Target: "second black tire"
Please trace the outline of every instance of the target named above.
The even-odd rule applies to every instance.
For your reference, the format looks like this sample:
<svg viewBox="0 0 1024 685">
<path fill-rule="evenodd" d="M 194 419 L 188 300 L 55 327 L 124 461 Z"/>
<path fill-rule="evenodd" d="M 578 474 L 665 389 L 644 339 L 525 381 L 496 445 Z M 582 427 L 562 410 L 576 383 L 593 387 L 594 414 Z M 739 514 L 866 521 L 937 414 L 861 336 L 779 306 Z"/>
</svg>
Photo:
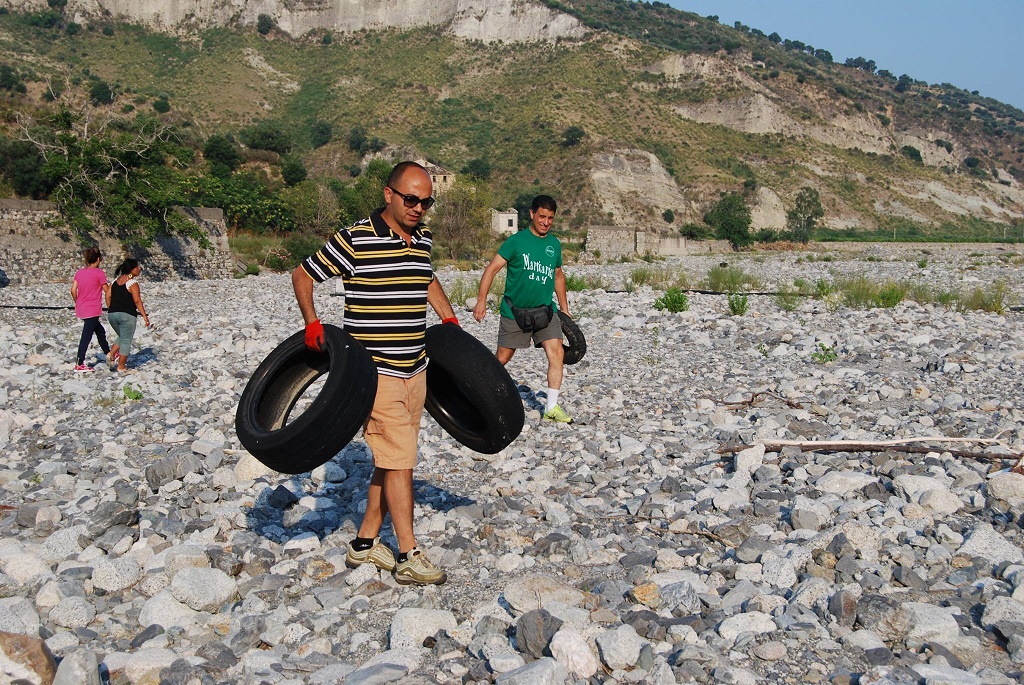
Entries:
<svg viewBox="0 0 1024 685">
<path fill-rule="evenodd" d="M 487 454 L 497 453 L 511 443 L 521 432 L 525 422 L 525 412 L 516 385 L 494 354 L 475 338 L 455 324 L 431 325 L 426 332 L 426 352 L 428 359 L 426 409 L 439 425 L 457 441 L 475 451 Z"/>
<path fill-rule="evenodd" d="M 564 342 L 563 347 L 564 352 L 563 363 L 566 365 L 573 365 L 582 360 L 587 350 L 587 346 L 585 338 L 582 331 L 576 322 L 567 314 L 559 311 L 558 315 L 562 330 Z"/>
<path fill-rule="evenodd" d="M 377 369 L 368 352 L 347 332 L 335 326 L 324 325 L 326 349 L 320 354 L 305 347 L 304 331 L 289 337 L 270 353 L 256 369 L 243 391 L 236 413 L 236 432 L 242 445 L 263 464 L 279 472 L 293 474 L 307 472 L 328 461 L 345 447 L 362 427 L 372 408 L 377 389 Z M 326 373 L 325 384 L 303 413 L 289 423 L 289 415 L 307 388 Z"/>
</svg>

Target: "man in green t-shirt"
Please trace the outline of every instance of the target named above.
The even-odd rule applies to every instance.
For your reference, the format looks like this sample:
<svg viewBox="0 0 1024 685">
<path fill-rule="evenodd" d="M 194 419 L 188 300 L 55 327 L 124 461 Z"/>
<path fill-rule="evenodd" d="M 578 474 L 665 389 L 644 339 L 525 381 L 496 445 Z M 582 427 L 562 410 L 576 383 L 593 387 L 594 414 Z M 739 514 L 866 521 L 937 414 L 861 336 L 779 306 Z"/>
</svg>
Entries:
<svg viewBox="0 0 1024 685">
<path fill-rule="evenodd" d="M 557 312 L 553 310 L 550 321 L 546 326 L 524 331 L 517 323 L 512 309 L 552 306 L 557 296 L 558 311 L 569 315 L 560 241 L 549 233 L 557 210 L 556 200 L 546 195 L 539 195 L 533 199 L 530 211 L 530 228 L 511 236 L 504 242 L 482 275 L 474 316 L 479 323 L 486 315 L 486 298 L 495 275 L 504 267 L 508 266 L 504 296 L 501 304 L 496 356 L 503 365 L 512 359 L 516 349 L 529 347 L 533 344 L 543 347 L 548 360 L 546 402 L 543 419 L 570 424 L 573 420 L 558 404 L 563 372 L 563 351 L 562 332 Z"/>
</svg>

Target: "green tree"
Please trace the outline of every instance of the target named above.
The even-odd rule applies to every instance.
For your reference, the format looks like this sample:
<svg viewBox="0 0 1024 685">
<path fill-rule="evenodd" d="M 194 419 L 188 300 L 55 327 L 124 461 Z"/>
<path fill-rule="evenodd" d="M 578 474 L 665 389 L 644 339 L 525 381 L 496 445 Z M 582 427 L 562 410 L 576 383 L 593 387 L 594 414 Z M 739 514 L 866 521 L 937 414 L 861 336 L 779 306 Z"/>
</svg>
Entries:
<svg viewBox="0 0 1024 685">
<path fill-rule="evenodd" d="M 339 227 L 340 213 L 338 201 L 334 192 L 326 186 L 307 179 L 293 186 L 281 190 L 279 194 L 281 199 L 294 215 L 297 230 L 309 234 L 313 234 L 325 239 Z"/>
<path fill-rule="evenodd" d="M 91 103 L 96 106 L 113 104 L 116 96 L 114 92 L 108 83 L 102 80 L 96 80 L 90 88 L 90 93 L 89 98 Z"/>
<path fill-rule="evenodd" d="M 734 250 L 752 244 L 752 239 L 749 230 L 752 221 L 750 211 L 742 195 L 735 192 L 731 192 L 724 195 L 704 218 L 706 224 L 715 229 L 716 237 L 729 241 Z"/>
<path fill-rule="evenodd" d="M 909 145 L 904 145 L 901 149 L 901 153 L 906 157 L 911 160 L 919 163 L 923 162 L 922 156 L 920 152 L 916 147 Z"/>
<path fill-rule="evenodd" d="M 274 26 L 274 22 L 271 16 L 267 14 L 259 14 L 257 21 L 257 31 L 262 35 L 268 34 Z"/>
<path fill-rule="evenodd" d="M 380 159 L 375 159 L 370 162 L 352 185 L 343 188 L 339 194 L 339 200 L 341 207 L 342 223 L 350 223 L 368 217 L 372 211 L 384 205 L 383 193 L 392 165 Z"/>
<path fill-rule="evenodd" d="M 794 208 L 787 213 L 787 227 L 794 239 L 804 244 L 809 242 L 818 219 L 824 216 L 824 211 L 821 205 L 818 191 L 810 187 L 804 187 L 797 194 Z"/>
<path fill-rule="evenodd" d="M 265 233 L 280 233 L 292 231 L 295 227 L 295 216 L 291 208 L 279 197 L 272 192 L 263 174 L 251 172 L 242 172 L 223 179 L 212 176 L 192 176 L 183 181 L 182 186 L 187 204 L 223 208 L 226 223 L 230 229 Z"/>
<path fill-rule="evenodd" d="M 183 172 L 172 160 L 189 157 L 179 142 L 177 131 L 154 117 L 121 118 L 62 108 L 52 114 L 45 125 L 29 120 L 21 121 L 22 135 L 36 146 L 43 159 L 41 174 L 53 187 L 50 197 L 69 226 L 81 236 L 88 236 L 100 225 L 112 230 L 119 239 L 129 244 L 148 245 L 158 234 L 181 233 L 206 241 L 197 226 L 173 209 L 185 203 L 179 190 Z"/>
<path fill-rule="evenodd" d="M 454 259 L 477 256 L 489 237 L 491 196 L 488 187 L 482 182 L 460 176 L 438 202 L 431 223 L 431 228 L 435 243 L 449 258 Z"/>
<path fill-rule="evenodd" d="M 161 114 L 169 112 L 171 108 L 170 104 L 166 97 L 161 97 L 153 101 L 152 105 L 155 111 Z"/>
<path fill-rule="evenodd" d="M 43 176 L 42 169 L 45 161 L 37 146 L 27 141 L 0 139 L 0 171 L 19 196 L 35 199 L 45 199 L 55 186 L 52 180 Z"/>
<path fill-rule="evenodd" d="M 289 155 L 282 160 L 281 169 L 282 178 L 287 186 L 293 186 L 305 180 L 307 176 L 307 170 L 301 158 Z"/>
<path fill-rule="evenodd" d="M 331 141 L 333 134 L 333 126 L 328 122 L 320 120 L 314 120 L 310 127 L 310 141 L 313 148 L 318 148 L 323 146 Z"/>
<path fill-rule="evenodd" d="M 491 167 L 489 162 L 483 158 L 477 158 L 469 161 L 462 169 L 461 173 L 469 175 L 480 180 L 485 180 L 489 179 L 491 172 Z"/>
<path fill-rule="evenodd" d="M 670 224 L 674 222 L 675 218 L 675 212 L 671 209 L 667 209 L 663 211 L 662 217 L 665 222 Z"/>
<path fill-rule="evenodd" d="M 207 139 L 203 149 L 203 154 L 209 164 L 215 176 L 224 178 L 230 175 L 241 163 L 242 159 L 235 145 L 227 136 L 216 134 Z"/>
<path fill-rule="evenodd" d="M 562 135 L 561 145 L 564 147 L 570 147 L 578 145 L 582 140 L 586 134 L 583 128 L 577 125 L 573 125 L 565 129 Z"/>
<path fill-rule="evenodd" d="M 282 155 L 286 154 L 293 148 L 293 141 L 290 135 L 283 125 L 278 122 L 270 120 L 262 120 L 240 131 L 240 139 L 250 148 L 270 151 Z"/>
</svg>

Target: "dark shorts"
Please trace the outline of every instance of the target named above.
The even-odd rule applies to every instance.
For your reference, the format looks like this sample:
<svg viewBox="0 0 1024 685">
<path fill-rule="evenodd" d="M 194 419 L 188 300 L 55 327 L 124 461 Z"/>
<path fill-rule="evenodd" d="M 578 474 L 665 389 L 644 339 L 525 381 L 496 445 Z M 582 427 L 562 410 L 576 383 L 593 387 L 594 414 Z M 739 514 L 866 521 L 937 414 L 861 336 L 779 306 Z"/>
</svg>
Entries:
<svg viewBox="0 0 1024 685">
<path fill-rule="evenodd" d="M 500 316 L 497 343 L 498 347 L 517 349 L 528 348 L 542 343 L 547 340 L 563 338 L 558 312 L 554 312 L 551 322 L 544 328 L 531 333 L 526 333 L 521 330 L 514 319 Z"/>
</svg>

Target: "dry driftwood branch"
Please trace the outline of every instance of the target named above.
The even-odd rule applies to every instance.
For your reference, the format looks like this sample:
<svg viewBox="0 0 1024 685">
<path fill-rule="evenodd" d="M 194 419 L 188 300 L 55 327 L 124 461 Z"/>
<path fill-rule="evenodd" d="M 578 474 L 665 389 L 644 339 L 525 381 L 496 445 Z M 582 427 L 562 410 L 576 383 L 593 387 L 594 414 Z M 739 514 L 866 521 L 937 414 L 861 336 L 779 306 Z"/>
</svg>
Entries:
<svg viewBox="0 0 1024 685">
<path fill-rule="evenodd" d="M 823 441 L 779 440 L 759 440 L 751 445 L 725 445 L 719 448 L 719 454 L 728 454 L 735 453 L 759 444 L 764 445 L 766 450 L 777 452 L 788 446 L 795 446 L 803 452 L 812 451 L 847 452 L 876 452 L 889 450 L 904 453 L 925 454 L 937 451 L 937 448 L 912 444 L 930 442 L 999 444 L 1004 441 L 996 439 L 970 438 L 953 438 L 941 436 L 924 436 L 926 437 L 872 441 L 844 440 Z M 952 449 L 941 449 L 957 457 L 996 461 L 1021 459 L 1019 465 L 1024 471 L 1024 455 L 986 452 L 975 452 Z"/>
<path fill-rule="evenodd" d="M 749 406 L 754 406 L 760 397 L 767 397 L 776 399 L 787 404 L 790 408 L 797 409 L 803 409 L 803 404 L 793 401 L 774 393 L 767 391 L 761 391 L 752 394 L 749 400 L 745 400 L 734 402 L 730 402 L 723 400 L 717 400 L 717 403 L 722 404 L 730 408 Z M 706 398 L 715 401 L 713 398 Z"/>
</svg>

